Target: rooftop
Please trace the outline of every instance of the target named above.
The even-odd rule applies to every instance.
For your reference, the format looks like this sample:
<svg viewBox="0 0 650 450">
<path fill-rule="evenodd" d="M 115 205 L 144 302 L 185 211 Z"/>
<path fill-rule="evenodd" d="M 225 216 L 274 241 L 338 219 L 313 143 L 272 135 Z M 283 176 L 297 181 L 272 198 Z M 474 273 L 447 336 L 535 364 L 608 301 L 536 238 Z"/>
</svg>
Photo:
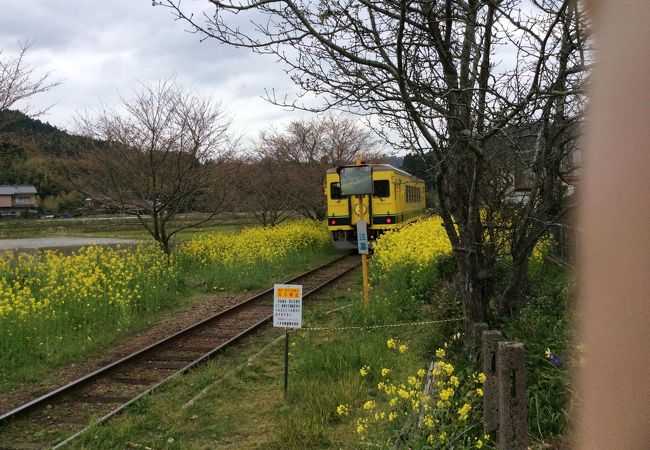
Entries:
<svg viewBox="0 0 650 450">
<path fill-rule="evenodd" d="M 32 185 L 0 185 L 0 195 L 5 195 L 26 194 L 37 194 L 36 188 Z"/>
</svg>

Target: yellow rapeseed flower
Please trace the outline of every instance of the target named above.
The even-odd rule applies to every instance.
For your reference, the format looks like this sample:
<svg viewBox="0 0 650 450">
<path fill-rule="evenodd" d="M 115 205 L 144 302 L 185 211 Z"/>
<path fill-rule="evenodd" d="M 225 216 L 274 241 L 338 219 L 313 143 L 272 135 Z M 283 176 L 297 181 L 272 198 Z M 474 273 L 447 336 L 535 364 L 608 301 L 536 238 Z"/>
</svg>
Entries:
<svg viewBox="0 0 650 450">
<path fill-rule="evenodd" d="M 445 401 L 449 400 L 450 398 L 454 396 L 454 389 L 450 388 L 447 388 L 441 391 L 440 390 L 439 396 L 440 400 Z"/>
<path fill-rule="evenodd" d="M 368 401 L 364 403 L 363 408 L 365 410 L 371 411 L 372 410 L 375 408 L 376 404 L 374 400 L 368 400 Z"/>
<path fill-rule="evenodd" d="M 339 405 L 338 405 L 336 410 L 338 415 L 342 416 L 346 416 L 349 415 L 350 410 L 350 406 L 349 405 L 341 404 Z"/>
<path fill-rule="evenodd" d="M 464 421 L 467 420 L 469 412 L 471 409 L 471 405 L 467 403 L 465 403 L 462 407 L 458 409 L 458 413 L 460 420 Z"/>
</svg>

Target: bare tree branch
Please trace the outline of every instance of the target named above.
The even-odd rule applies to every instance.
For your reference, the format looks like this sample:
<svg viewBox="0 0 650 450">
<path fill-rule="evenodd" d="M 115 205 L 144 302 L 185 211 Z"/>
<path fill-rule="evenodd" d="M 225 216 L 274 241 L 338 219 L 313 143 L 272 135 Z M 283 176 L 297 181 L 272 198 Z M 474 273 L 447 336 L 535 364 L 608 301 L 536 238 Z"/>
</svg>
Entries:
<svg viewBox="0 0 650 450">
<path fill-rule="evenodd" d="M 12 108 L 38 94 L 45 92 L 63 83 L 61 80 L 51 80 L 52 72 L 48 72 L 39 76 L 35 74 L 35 69 L 27 63 L 26 58 L 28 52 L 33 42 L 18 43 L 20 49 L 17 56 L 3 56 L 2 50 L 0 50 L 0 111 Z M 21 108 L 23 112 L 34 117 L 45 113 L 50 107 L 45 108 L 38 111 L 30 111 L 30 105 L 26 104 Z"/>
</svg>

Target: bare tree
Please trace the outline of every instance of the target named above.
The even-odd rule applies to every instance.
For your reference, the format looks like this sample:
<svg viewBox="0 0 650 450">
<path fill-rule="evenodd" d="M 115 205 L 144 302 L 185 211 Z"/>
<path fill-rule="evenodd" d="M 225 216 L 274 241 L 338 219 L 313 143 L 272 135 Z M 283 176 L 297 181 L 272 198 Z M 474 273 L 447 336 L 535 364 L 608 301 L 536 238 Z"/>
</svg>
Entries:
<svg viewBox="0 0 650 450">
<path fill-rule="evenodd" d="M 296 206 L 294 191 L 295 184 L 292 180 L 293 174 L 288 164 L 268 157 L 256 155 L 250 159 L 242 169 L 242 181 L 238 199 L 240 206 L 250 213 L 264 226 L 273 226 L 282 222 L 295 212 Z"/>
<path fill-rule="evenodd" d="M 206 223 L 222 210 L 231 191 L 237 164 L 232 155 L 232 143 L 228 135 L 230 121 L 217 103 L 185 91 L 172 81 L 164 81 L 152 86 L 144 86 L 131 98 L 122 98 L 121 110 L 103 109 L 93 116 L 78 117 L 78 129 L 95 143 L 94 149 L 79 156 L 78 161 L 72 163 L 72 181 L 79 190 L 101 201 L 111 202 L 136 215 L 143 226 L 169 255 L 171 238 L 181 230 Z M 193 221 L 178 221 L 179 214 L 202 210 L 204 215 Z"/>
<path fill-rule="evenodd" d="M 323 192 L 323 181 L 326 170 L 331 167 L 352 163 L 356 154 L 368 161 L 377 160 L 383 156 L 376 149 L 376 143 L 372 138 L 370 132 L 361 128 L 357 121 L 340 115 L 327 115 L 308 120 L 294 121 L 283 131 L 270 130 L 261 134 L 256 152 L 264 159 L 275 161 L 283 166 L 290 172 L 290 176 L 282 180 L 291 196 L 293 208 L 305 217 L 316 219 L 323 219 L 326 213 Z"/>
<path fill-rule="evenodd" d="M 553 216 L 561 173 L 562 146 L 556 146 L 568 125 L 580 120 L 584 98 L 584 84 L 590 56 L 580 4 L 572 0 L 467 0 L 357 1 L 301 2 L 290 0 L 209 1 L 211 11 L 202 16 L 187 15 L 177 0 L 162 0 L 155 3 L 169 7 L 176 16 L 189 22 L 197 32 L 221 42 L 263 53 L 273 53 L 289 67 L 292 79 L 302 90 L 323 99 L 321 109 L 335 108 L 376 115 L 380 122 L 379 131 L 394 143 L 400 142 L 431 157 L 430 173 L 435 180 L 443 223 L 456 257 L 467 324 L 486 319 L 489 299 L 494 295 L 496 233 L 501 225 L 490 221 L 497 216 L 511 227 L 511 251 L 517 255 L 517 270 L 525 270 L 520 261 L 527 261 L 534 244 Z M 513 169 L 500 165 L 489 144 L 498 136 L 508 139 L 508 130 L 533 121 L 543 123 L 538 130 L 532 166 L 535 177 L 529 195 L 512 210 L 508 191 L 496 181 L 506 179 Z M 521 283 L 513 279 L 511 292 L 500 294 L 503 310 L 514 310 Z M 311 105 L 300 103 L 299 96 L 290 106 L 314 109 Z M 254 25 L 242 24 L 242 15 Z M 272 95 L 270 101 L 283 103 Z"/>
<path fill-rule="evenodd" d="M 20 49 L 17 56 L 4 56 L 2 50 L 0 50 L 0 111 L 14 107 L 18 102 L 28 100 L 35 95 L 45 92 L 61 84 L 62 82 L 51 79 L 52 72 L 48 72 L 39 76 L 35 74 L 35 69 L 26 62 L 26 55 L 33 42 L 19 43 Z M 37 116 L 46 112 L 49 107 L 35 112 L 30 113 L 30 105 L 24 105 L 23 111 L 33 116 Z"/>
</svg>

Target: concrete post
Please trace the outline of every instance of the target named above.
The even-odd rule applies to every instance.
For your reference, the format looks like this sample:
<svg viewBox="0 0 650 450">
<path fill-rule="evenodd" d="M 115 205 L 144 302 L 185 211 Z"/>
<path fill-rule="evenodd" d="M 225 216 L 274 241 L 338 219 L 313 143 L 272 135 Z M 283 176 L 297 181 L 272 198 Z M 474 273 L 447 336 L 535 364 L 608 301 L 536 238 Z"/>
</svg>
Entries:
<svg viewBox="0 0 650 450">
<path fill-rule="evenodd" d="M 494 438 L 499 422 L 498 413 L 498 397 L 497 374 L 497 343 L 502 340 L 502 335 L 500 331 L 494 330 L 490 330 L 482 332 L 482 348 L 481 352 L 482 358 L 482 370 L 486 377 L 483 389 L 484 395 L 483 399 L 484 411 L 484 432 Z"/>
<path fill-rule="evenodd" d="M 515 342 L 498 342 L 497 347 L 497 356 L 496 360 L 497 376 L 499 426 L 497 432 L 497 442 L 499 450 L 526 450 L 528 430 L 527 423 L 527 410 L 525 386 L 525 365 L 524 344 Z"/>
</svg>

